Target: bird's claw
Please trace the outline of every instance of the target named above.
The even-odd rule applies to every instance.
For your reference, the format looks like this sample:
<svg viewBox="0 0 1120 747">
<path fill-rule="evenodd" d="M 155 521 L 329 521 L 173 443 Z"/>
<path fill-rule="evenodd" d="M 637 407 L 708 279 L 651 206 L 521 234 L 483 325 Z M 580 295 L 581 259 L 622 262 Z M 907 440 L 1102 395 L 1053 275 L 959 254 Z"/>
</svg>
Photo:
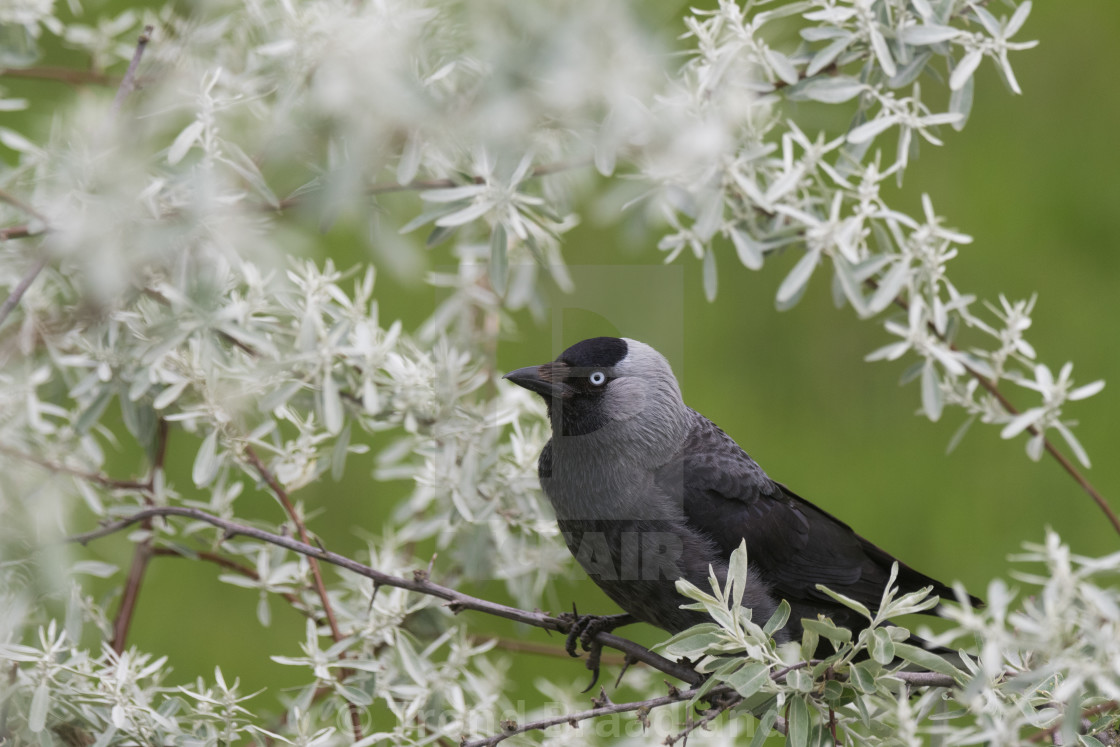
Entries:
<svg viewBox="0 0 1120 747">
<path fill-rule="evenodd" d="M 619 627 L 634 622 L 635 618 L 627 613 L 608 615 L 580 615 L 573 604 L 573 612 L 560 614 L 557 618 L 569 624 L 565 645 L 565 649 L 570 656 L 579 657 L 579 646 L 589 653 L 586 666 L 593 674 L 592 681 L 583 692 L 588 692 L 594 687 L 599 678 L 602 644 L 595 639 L 600 632 L 610 632 Z"/>
</svg>

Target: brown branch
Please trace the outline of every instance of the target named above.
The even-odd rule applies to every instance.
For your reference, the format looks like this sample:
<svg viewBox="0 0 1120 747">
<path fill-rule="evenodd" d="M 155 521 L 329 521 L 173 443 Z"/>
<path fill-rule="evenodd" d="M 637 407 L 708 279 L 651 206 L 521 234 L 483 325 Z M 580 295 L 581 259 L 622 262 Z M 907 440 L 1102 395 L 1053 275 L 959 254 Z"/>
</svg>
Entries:
<svg viewBox="0 0 1120 747">
<path fill-rule="evenodd" d="M 148 532 L 147 536 L 136 545 L 121 602 L 113 627 L 112 649 L 119 655 L 123 652 L 134 615 L 141 587 L 150 561 L 153 555 L 154 536 L 151 532 L 152 524 L 150 518 L 141 522 L 141 527 Z M 145 486 L 143 497 L 146 504 L 152 505 L 151 495 L 154 491 L 156 475 L 163 467 L 169 431 L 167 420 L 160 418 L 157 425 L 156 444 L 153 460 Z"/>
<path fill-rule="evenodd" d="M 113 650 L 120 655 L 124 650 L 145 573 L 152 555 L 152 535 L 150 534 L 137 544 L 134 551 L 120 607 L 113 623 L 113 638 L 111 643 Z M 151 519 L 141 522 L 141 527 L 146 530 L 151 530 Z"/>
<path fill-rule="evenodd" d="M 377 585 L 398 588 L 442 599 L 453 612 L 470 610 L 552 631 L 568 634 L 571 621 L 553 617 L 541 612 L 523 610 L 469 595 L 452 588 L 433 583 L 424 570 L 414 571 L 412 579 L 391 575 L 315 545 L 218 517 L 198 509 L 175 506 L 154 506 L 138 510 L 130 516 L 106 524 L 94 531 L 68 537 L 66 541 L 83 544 L 111 535 L 137 523 L 156 517 L 179 516 L 204 522 L 223 530 L 227 538 L 242 536 L 279 546 L 300 554 L 329 563 L 371 580 Z M 700 685 L 706 677 L 687 665 L 670 660 L 634 642 L 610 633 L 598 632 L 592 639 L 692 686 Z M 890 674 L 892 678 L 914 686 L 937 687 L 952 687 L 956 684 L 952 677 L 935 673 L 901 671 Z M 787 672 L 779 670 L 779 675 Z"/>
<path fill-rule="evenodd" d="M 90 70 L 81 70 L 62 67 L 44 66 L 42 67 L 8 68 L 0 69 L 0 76 L 4 77 L 61 82 L 70 85 L 98 85 L 111 86 L 118 85 L 119 81 L 113 76 Z"/>
<path fill-rule="evenodd" d="M 681 691 L 674 688 L 668 695 L 650 699 L 617 704 L 612 703 L 587 710 L 534 721 L 523 724 L 509 721 L 503 723 L 503 733 L 489 737 L 471 741 L 463 741 L 460 747 L 492 747 L 511 737 L 533 731 L 541 731 L 550 727 L 565 724 L 577 729 L 579 722 L 602 716 L 636 711 L 647 712 L 651 709 L 689 700 L 698 692 L 693 689 Z"/>
<path fill-rule="evenodd" d="M 136 87 L 136 73 L 141 59 L 153 31 L 153 27 L 149 25 L 144 27 L 143 31 L 138 39 L 136 49 L 125 74 L 119 86 L 110 110 L 114 115 L 119 112 L 124 101 L 127 97 Z"/>
<path fill-rule="evenodd" d="M 273 492 L 294 524 L 303 543 L 311 546 L 311 541 L 304 522 L 292 503 L 285 489 L 272 474 L 251 446 L 247 446 L 244 453 L 250 463 Z M 308 556 L 315 587 L 322 604 L 333 639 L 336 643 L 342 641 L 344 637 L 337 622 L 316 556 Z M 354 736 L 356 740 L 361 740 L 363 736 L 360 712 L 355 704 L 348 702 Z M 340 670 L 340 678 L 345 679 L 351 674 L 350 670 Z"/>
<path fill-rule="evenodd" d="M 114 479 L 102 474 L 87 471 L 71 467 L 40 458 L 6 445 L 0 443 L 0 453 L 34 464 L 52 472 L 70 475 L 102 486 L 114 490 L 123 490 L 147 492 L 151 492 L 151 484 L 147 482 Z"/>
<path fill-rule="evenodd" d="M 67 541 L 82 544 L 113 534 L 142 521 L 155 517 L 180 516 L 204 522 L 223 530 L 227 537 L 242 536 L 273 544 L 303 555 L 330 563 L 373 581 L 378 585 L 399 588 L 445 600 L 453 611 L 471 610 L 557 632 L 567 633 L 571 623 L 539 612 L 531 612 L 475 597 L 430 581 L 425 571 L 416 571 L 411 579 L 385 573 L 328 550 L 287 537 L 214 516 L 198 509 L 175 506 L 156 506 L 141 509 L 130 516 L 106 524 L 97 530 L 69 537 Z M 699 685 L 705 678 L 689 666 L 672 661 L 636 643 L 609 633 L 598 632 L 595 640 L 691 685 Z"/>
<path fill-rule="evenodd" d="M 25 238 L 33 235 L 37 235 L 38 231 L 33 231 L 29 225 L 23 224 L 0 229 L 0 241 L 6 241 L 12 239 Z"/>
</svg>

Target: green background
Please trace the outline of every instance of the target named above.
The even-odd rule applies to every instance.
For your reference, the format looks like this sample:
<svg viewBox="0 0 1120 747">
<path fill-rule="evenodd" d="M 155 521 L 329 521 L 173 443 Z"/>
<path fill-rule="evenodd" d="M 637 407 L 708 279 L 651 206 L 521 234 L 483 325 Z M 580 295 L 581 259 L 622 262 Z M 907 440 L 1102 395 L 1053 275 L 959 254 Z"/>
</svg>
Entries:
<svg viewBox="0 0 1120 747">
<path fill-rule="evenodd" d="M 520 314 L 518 331 L 500 340 L 498 361 L 504 369 L 543 362 L 581 338 L 609 333 L 638 337 L 669 353 L 688 403 L 724 428 L 775 478 L 851 524 L 857 531 L 919 569 L 947 582 L 956 578 L 981 597 L 992 578 L 1009 576 L 1008 556 L 1052 526 L 1076 552 L 1095 556 L 1117 550 L 1120 541 L 1089 497 L 1049 457 L 1035 465 L 1024 454 L 1024 437 L 1003 442 L 996 428 L 977 424 L 953 454 L 944 451 L 964 415 L 948 408 L 938 424 L 914 415 L 919 403 L 917 383 L 900 388 L 897 378 L 911 361 L 864 363 L 863 356 L 890 340 L 879 322 L 860 322 L 850 310 L 833 308 L 826 272 L 817 273 L 804 300 L 790 312 L 775 311 L 774 292 L 799 253 L 771 258 L 760 273 L 742 268 L 728 245 L 719 253 L 719 296 L 713 304 L 703 298 L 699 263 L 686 255 L 670 268 L 661 267 L 656 235 L 623 230 L 608 207 L 583 205 L 584 223 L 565 237 L 564 255 L 582 282 L 572 297 L 555 296 L 552 316 L 540 324 Z M 1117 147 L 1120 3 L 1101 0 L 1081 3 L 1037 3 L 1018 39 L 1040 39 L 1039 47 L 1011 56 L 1024 95 L 1007 92 L 989 60 L 979 69 L 973 114 L 963 133 L 944 128 L 945 147 L 924 146 L 892 204 L 919 215 L 921 193 L 929 193 L 944 222 L 976 239 L 949 267 L 957 288 L 991 301 L 1040 294 L 1029 339 L 1053 371 L 1072 359 L 1076 381 L 1109 380 L 1103 394 L 1068 407 L 1068 416 L 1084 422 L 1075 430 L 1094 461 L 1086 476 L 1120 507 L 1120 462 L 1113 451 L 1119 444 L 1120 351 L 1115 326 L 1120 308 L 1120 152 Z M 273 704 L 277 688 L 299 681 L 301 673 L 269 662 L 268 654 L 298 655 L 303 619 L 274 599 L 272 628 L 262 631 L 255 618 L 256 593 L 218 583 L 214 566 L 157 557 L 141 594 L 131 642 L 142 649 L 169 655 L 179 683 L 210 676 L 217 663 L 229 677 L 240 675 L 246 690 L 269 687 L 258 703 Z M 343 482 L 309 486 L 296 495 L 310 507 L 325 509 L 310 525 L 332 550 L 361 553 L 361 530 L 374 531 L 408 485 L 374 483 L 371 456 L 353 458 Z M 412 328 L 434 308 L 435 290 L 384 271 L 378 277 L 382 319 L 402 318 Z M 510 655 L 526 686 L 538 675 L 584 687 L 587 675 L 577 661 L 521 653 Z M 68 95 L 62 84 L 0 79 L 11 93 L 36 99 L 35 111 L 4 117 L 13 123 L 42 122 L 54 97 Z M 616 607 L 589 582 L 558 580 L 554 598 L 589 612 L 614 612 Z M 360 253 L 343 224 L 325 237 L 320 250 L 343 266 L 378 259 Z M 168 470 L 185 491 L 197 442 L 175 433 Z M 465 620 L 472 630 L 560 646 L 540 630 L 520 630 L 476 615 Z M 676 34 L 684 5 L 643 4 L 648 22 Z M 90 552 L 127 565 L 130 547 L 122 537 L 100 541 Z M 238 502 L 243 514 L 275 515 L 273 503 L 263 495 Z M 1007 385 L 1007 394 L 1020 406 L 1032 405 L 1033 393 Z M 500 600 L 504 596 L 498 582 L 465 590 Z M 632 629 L 646 643 L 663 637 L 654 629 Z M 428 255 L 432 267 L 450 262 L 444 249 Z M 521 692 L 530 705 L 544 699 L 525 686 Z M 136 459 L 123 452 L 114 463 L 124 469 Z"/>
</svg>

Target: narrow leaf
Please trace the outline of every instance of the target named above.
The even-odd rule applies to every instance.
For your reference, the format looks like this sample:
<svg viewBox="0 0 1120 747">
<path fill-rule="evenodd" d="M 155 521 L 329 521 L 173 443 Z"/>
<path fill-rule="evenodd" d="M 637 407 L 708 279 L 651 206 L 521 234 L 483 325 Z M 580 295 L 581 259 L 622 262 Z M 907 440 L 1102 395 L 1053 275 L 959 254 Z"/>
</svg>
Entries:
<svg viewBox="0 0 1120 747">
<path fill-rule="evenodd" d="M 195 458 L 192 470 L 192 477 L 194 484 L 198 487 L 203 487 L 209 484 L 217 474 L 219 463 L 217 456 L 217 431 L 212 429 L 204 439 Z"/>
<path fill-rule="evenodd" d="M 819 249 L 811 249 L 800 259 L 782 282 L 777 293 L 777 303 L 783 304 L 801 292 L 808 282 L 820 259 L 821 254 Z"/>
<path fill-rule="evenodd" d="M 788 737 L 787 744 L 793 747 L 808 747 L 810 734 L 810 719 L 808 706 L 802 697 L 794 697 L 789 702 L 788 725 Z"/>
<path fill-rule="evenodd" d="M 715 257 L 715 253 L 710 247 L 705 253 L 703 261 L 703 286 L 706 298 L 708 302 L 714 302 L 716 298 L 718 286 L 718 277 Z"/>
</svg>

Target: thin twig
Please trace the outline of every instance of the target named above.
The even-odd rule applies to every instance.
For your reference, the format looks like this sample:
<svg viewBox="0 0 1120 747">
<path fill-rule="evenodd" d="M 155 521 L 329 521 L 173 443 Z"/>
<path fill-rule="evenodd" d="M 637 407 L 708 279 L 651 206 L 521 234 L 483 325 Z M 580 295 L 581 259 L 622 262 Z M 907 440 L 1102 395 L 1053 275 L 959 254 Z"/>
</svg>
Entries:
<svg viewBox="0 0 1120 747">
<path fill-rule="evenodd" d="M 153 27 L 149 25 L 144 27 L 143 31 L 138 39 L 136 49 L 125 74 L 119 86 L 111 108 L 112 113 L 115 114 L 119 112 L 124 101 L 136 86 L 136 73 L 142 56 L 153 32 Z"/>
<path fill-rule="evenodd" d="M 284 488 L 272 474 L 250 445 L 245 450 L 245 454 L 250 463 L 273 492 L 296 527 L 302 542 L 307 545 L 311 544 L 310 536 L 302 519 Z M 344 639 L 332 607 L 317 558 L 313 556 L 308 556 L 315 587 L 322 604 L 333 639 L 336 643 Z M 361 740 L 363 736 L 360 713 L 355 704 L 348 702 L 351 718 L 353 732 L 356 740 Z M 341 670 L 340 679 L 345 679 L 351 674 L 350 670 Z"/>
<path fill-rule="evenodd" d="M 124 650 L 135 611 L 140 591 L 148 566 L 153 554 L 154 536 L 150 531 L 152 527 L 151 518 L 141 522 L 141 526 L 148 534 L 135 547 L 119 609 L 113 625 L 112 649 L 120 655 Z M 156 476 L 163 468 L 169 431 L 168 422 L 161 417 L 158 422 L 156 434 L 156 444 L 143 495 L 145 504 L 152 505 L 151 495 L 154 491 Z"/>
<path fill-rule="evenodd" d="M 0 325 L 2 325 L 31 285 L 48 263 L 48 258 L 44 255 L 38 259 L 11 292 L 0 307 Z"/>
<path fill-rule="evenodd" d="M 99 473 L 90 472 L 47 460 L 0 443 L 0 452 L 17 459 L 35 464 L 51 472 L 66 474 L 91 482 L 113 490 L 123 490 L 147 492 L 151 492 L 151 484 L 145 481 L 123 480 L 114 479 Z"/>
<path fill-rule="evenodd" d="M 541 612 L 523 610 L 469 595 L 452 588 L 433 583 L 423 570 L 414 571 L 412 579 L 391 575 L 315 545 L 218 517 L 198 509 L 176 506 L 155 506 L 141 509 L 129 516 L 106 524 L 97 530 L 69 537 L 66 541 L 84 545 L 97 539 L 111 535 L 142 521 L 159 516 L 180 516 L 204 522 L 223 530 L 226 537 L 243 536 L 280 546 L 308 557 L 330 563 L 373 581 L 377 585 L 399 588 L 445 600 L 452 611 L 471 610 L 557 632 L 567 633 L 571 625 L 570 621 L 552 617 Z M 610 633 L 597 632 L 593 639 L 692 686 L 700 685 L 707 677 L 684 664 L 670 660 L 634 642 Z M 957 684 L 952 677 L 936 673 L 899 671 L 891 674 L 892 678 L 913 686 L 930 687 L 953 687 Z"/>
<path fill-rule="evenodd" d="M 0 241 L 6 241 L 12 239 L 25 238 L 33 235 L 37 235 L 38 231 L 33 231 L 29 225 L 23 224 L 0 229 Z"/>
<path fill-rule="evenodd" d="M 69 537 L 66 541 L 82 544 L 113 534 L 142 521 L 153 517 L 180 516 L 204 522 L 223 530 L 226 537 L 242 536 L 273 544 L 303 555 L 330 563 L 373 581 L 378 585 L 399 588 L 443 599 L 453 611 L 471 610 L 557 632 L 566 633 L 571 624 L 540 612 L 531 612 L 475 597 L 430 581 L 423 572 L 415 573 L 413 579 L 388 574 L 317 546 L 218 517 L 198 509 L 176 506 L 155 506 L 141 509 L 130 516 L 106 524 L 97 530 Z M 699 685 L 705 678 L 692 668 L 665 658 L 634 642 L 609 633 L 600 632 L 594 637 L 604 645 L 622 652 L 662 672 L 692 685 Z"/>
<path fill-rule="evenodd" d="M 1104 497 L 1063 453 L 1058 450 L 1051 440 L 1034 425 L 1029 425 L 1026 431 L 1034 436 L 1042 436 L 1044 448 L 1090 497 L 1107 517 L 1114 530 L 1120 535 L 1120 519 Z M 997 383 L 965 363 L 962 363 L 967 372 L 990 394 L 996 399 L 1006 412 L 1012 415 L 1020 414 L 1020 410 L 1013 405 L 1007 397 L 998 387 Z M 941 341 L 948 345 L 951 351 L 959 351 L 958 347 L 950 341 L 930 322 L 926 327 Z M 895 297 L 893 303 L 905 311 L 909 310 L 909 303 L 900 295 Z M 864 283 L 875 290 L 880 286 L 872 279 L 868 279 Z"/>
<path fill-rule="evenodd" d="M 582 711 L 520 724 L 511 721 L 503 723 L 503 733 L 489 737 L 462 743 L 462 747 L 492 747 L 511 737 L 533 731 L 540 731 L 557 725 L 568 724 L 574 728 L 582 721 L 602 716 L 637 711 L 647 711 L 651 709 L 689 700 L 698 692 L 694 689 L 688 690 L 675 690 L 668 695 L 644 700 L 617 704 L 613 703 Z"/>
</svg>

